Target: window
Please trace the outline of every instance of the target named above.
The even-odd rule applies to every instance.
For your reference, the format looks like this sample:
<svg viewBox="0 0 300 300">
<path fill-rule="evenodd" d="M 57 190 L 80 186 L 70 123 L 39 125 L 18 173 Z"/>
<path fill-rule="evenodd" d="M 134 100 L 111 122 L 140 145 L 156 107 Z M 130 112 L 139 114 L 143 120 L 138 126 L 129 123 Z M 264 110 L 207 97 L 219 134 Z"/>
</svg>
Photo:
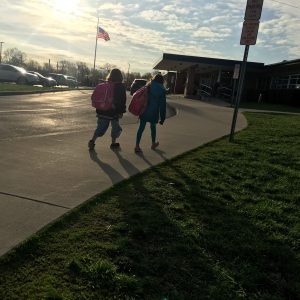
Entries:
<svg viewBox="0 0 300 300">
<path fill-rule="evenodd" d="M 298 75 L 292 75 L 290 76 L 289 89 L 299 89 L 300 87 L 300 74 L 296 74 Z"/>
<path fill-rule="evenodd" d="M 6 71 L 13 71 L 13 68 L 7 65 L 2 65 L 1 67 L 0 65 L 1 70 Z"/>
<path fill-rule="evenodd" d="M 293 75 L 277 77 L 273 77 L 271 83 L 271 89 L 299 89 L 300 87 L 300 74 L 295 74 Z"/>
</svg>

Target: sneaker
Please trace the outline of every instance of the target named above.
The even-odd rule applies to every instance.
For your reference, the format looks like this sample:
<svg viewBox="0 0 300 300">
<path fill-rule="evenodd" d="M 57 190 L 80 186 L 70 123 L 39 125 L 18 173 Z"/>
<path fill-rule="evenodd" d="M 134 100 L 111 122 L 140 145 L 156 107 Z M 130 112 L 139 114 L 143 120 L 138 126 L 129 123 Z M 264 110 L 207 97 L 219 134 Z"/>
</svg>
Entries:
<svg viewBox="0 0 300 300">
<path fill-rule="evenodd" d="M 156 149 L 159 145 L 159 142 L 155 142 L 157 143 L 153 143 L 151 147 L 152 150 Z"/>
<path fill-rule="evenodd" d="M 118 143 L 112 143 L 110 146 L 111 149 L 116 149 L 120 148 L 120 144 Z"/>
<path fill-rule="evenodd" d="M 88 146 L 89 150 L 94 150 L 95 146 L 95 144 L 93 140 L 91 140 L 88 142 Z"/>
<path fill-rule="evenodd" d="M 137 153 L 142 153 L 142 151 L 140 147 L 138 146 L 136 146 L 134 150 L 136 154 Z"/>
</svg>

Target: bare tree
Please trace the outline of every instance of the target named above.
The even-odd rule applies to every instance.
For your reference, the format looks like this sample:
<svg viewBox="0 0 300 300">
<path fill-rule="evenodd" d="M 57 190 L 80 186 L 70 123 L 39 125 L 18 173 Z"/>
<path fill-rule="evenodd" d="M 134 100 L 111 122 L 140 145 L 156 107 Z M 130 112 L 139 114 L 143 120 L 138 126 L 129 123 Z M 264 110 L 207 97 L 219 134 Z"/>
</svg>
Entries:
<svg viewBox="0 0 300 300">
<path fill-rule="evenodd" d="M 86 63 L 82 62 L 77 62 L 77 80 L 83 84 L 85 85 L 89 85 L 89 76 L 91 72 L 91 71 L 88 67 Z"/>
<path fill-rule="evenodd" d="M 149 72 L 145 73 L 144 73 L 141 78 L 149 80 L 152 78 L 152 74 Z"/>
<path fill-rule="evenodd" d="M 56 69 L 51 65 L 48 64 L 50 63 L 44 63 L 42 68 L 41 72 L 43 75 L 47 75 L 48 73 L 52 73 L 56 71 Z"/>
<path fill-rule="evenodd" d="M 26 63 L 24 66 L 25 66 L 27 70 L 40 72 L 42 71 L 42 67 L 41 66 L 38 62 L 31 59 L 32 60 L 30 60 L 27 62 Z"/>
<path fill-rule="evenodd" d="M 108 72 L 107 73 L 111 70 L 115 68 L 117 68 L 117 66 L 113 64 L 107 63 L 104 64 L 104 65 L 99 68 L 104 69 Z"/>
<path fill-rule="evenodd" d="M 18 49 L 16 48 L 10 48 L 4 51 L 4 53 L 3 61 L 7 62 L 6 63 L 18 66 L 24 66 L 26 58 L 26 54 Z"/>
</svg>

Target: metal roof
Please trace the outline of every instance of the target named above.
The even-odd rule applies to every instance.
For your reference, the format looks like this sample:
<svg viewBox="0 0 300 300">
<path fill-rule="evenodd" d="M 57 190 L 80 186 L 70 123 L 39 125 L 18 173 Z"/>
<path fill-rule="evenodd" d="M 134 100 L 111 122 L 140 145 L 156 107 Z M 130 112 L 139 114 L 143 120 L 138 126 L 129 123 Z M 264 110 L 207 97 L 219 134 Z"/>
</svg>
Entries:
<svg viewBox="0 0 300 300">
<path fill-rule="evenodd" d="M 241 61 L 215 58 L 192 56 L 165 53 L 164 52 L 162 58 L 154 65 L 153 69 L 171 71 L 182 71 L 192 66 L 196 67 L 197 71 L 205 72 L 209 72 L 220 69 L 225 70 L 232 70 L 235 64 L 240 64 L 243 62 Z M 265 66 L 263 63 L 251 62 L 247 62 L 247 68 L 254 69 L 261 69 Z"/>
<path fill-rule="evenodd" d="M 293 60 L 284 60 L 281 62 L 271 64 L 267 65 L 265 66 L 269 68 L 273 67 L 286 66 L 296 65 L 300 65 L 300 59 L 295 59 Z"/>
</svg>

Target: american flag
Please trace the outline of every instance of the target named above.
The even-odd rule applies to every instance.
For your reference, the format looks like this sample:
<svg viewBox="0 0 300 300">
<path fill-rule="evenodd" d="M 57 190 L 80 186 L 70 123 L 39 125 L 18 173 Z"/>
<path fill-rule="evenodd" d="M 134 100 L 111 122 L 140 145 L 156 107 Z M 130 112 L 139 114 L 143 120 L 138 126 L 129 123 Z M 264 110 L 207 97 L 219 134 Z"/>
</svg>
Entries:
<svg viewBox="0 0 300 300">
<path fill-rule="evenodd" d="M 103 29 L 100 27 L 98 27 L 97 38 L 101 38 L 105 40 L 106 41 L 110 40 L 109 34 Z"/>
</svg>

